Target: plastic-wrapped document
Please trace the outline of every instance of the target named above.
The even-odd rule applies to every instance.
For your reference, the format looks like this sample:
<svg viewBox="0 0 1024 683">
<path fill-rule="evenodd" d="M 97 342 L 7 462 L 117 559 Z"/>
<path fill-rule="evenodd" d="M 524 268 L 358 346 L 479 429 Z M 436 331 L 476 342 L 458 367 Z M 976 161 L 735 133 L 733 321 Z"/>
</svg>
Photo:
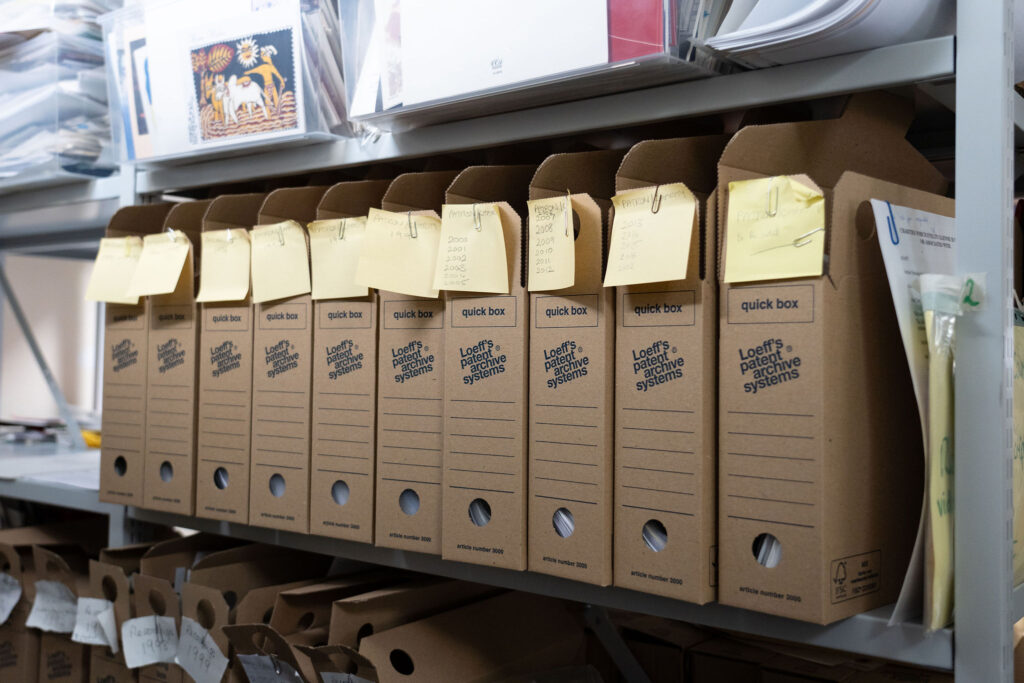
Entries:
<svg viewBox="0 0 1024 683">
<path fill-rule="evenodd" d="M 115 169 L 107 151 L 110 136 L 101 44 L 92 39 L 46 31 L 27 31 L 15 35 L 23 40 L 7 40 L 7 47 L 0 50 L 0 89 L 5 105 L 0 121 L 0 189 L 62 182 L 79 174 L 90 176 L 107 176 Z"/>
<path fill-rule="evenodd" d="M 718 34 L 707 41 L 707 46 L 735 62 L 755 68 L 803 61 L 950 34 L 954 33 L 955 3 L 951 0 L 922 0 L 911 2 L 904 0 L 742 0 L 733 2 Z"/>
<path fill-rule="evenodd" d="M 124 160 L 154 160 L 277 143 L 325 139 L 333 133 L 348 133 L 341 69 L 338 20 L 332 5 L 325 1 L 271 0 L 256 2 L 249 0 L 154 0 L 103 16 L 115 134 Z"/>
</svg>

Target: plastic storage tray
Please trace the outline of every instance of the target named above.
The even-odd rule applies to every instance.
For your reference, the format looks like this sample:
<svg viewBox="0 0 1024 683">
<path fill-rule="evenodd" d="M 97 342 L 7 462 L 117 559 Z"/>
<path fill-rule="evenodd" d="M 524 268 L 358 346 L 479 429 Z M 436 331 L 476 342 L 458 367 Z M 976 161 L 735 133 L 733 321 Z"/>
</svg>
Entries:
<svg viewBox="0 0 1024 683">
<path fill-rule="evenodd" d="M 395 131 L 429 124 L 713 75 L 723 68 L 718 60 L 696 46 L 720 24 L 722 3 L 699 0 L 527 0 L 446 0 L 443 4 L 394 0 L 338 0 L 350 118 L 387 130 Z"/>
<path fill-rule="evenodd" d="M 0 120 L 0 192 L 110 175 L 117 167 L 108 149 L 110 139 L 102 47 L 99 41 L 47 31 L 30 31 L 17 34 L 0 34 L 7 44 L 0 52 L 0 98 L 5 104 Z"/>
<path fill-rule="evenodd" d="M 200 155 L 235 153 L 262 148 L 324 140 L 350 131 L 345 114 L 336 7 L 326 0 L 152 0 L 101 16 L 107 55 L 114 137 L 123 160 L 141 162 L 185 161 Z"/>
</svg>

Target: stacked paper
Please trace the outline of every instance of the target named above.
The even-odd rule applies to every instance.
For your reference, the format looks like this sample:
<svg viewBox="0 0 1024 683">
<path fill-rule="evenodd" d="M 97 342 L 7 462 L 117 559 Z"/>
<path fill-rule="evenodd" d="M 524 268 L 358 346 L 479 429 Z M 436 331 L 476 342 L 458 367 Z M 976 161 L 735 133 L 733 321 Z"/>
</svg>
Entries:
<svg viewBox="0 0 1024 683">
<path fill-rule="evenodd" d="M 919 40 L 954 33 L 955 3 L 951 0 L 921 0 L 914 2 L 897 0 L 734 0 L 716 36 L 707 41 L 708 47 L 741 64 L 756 68 L 791 63 Z"/>
</svg>

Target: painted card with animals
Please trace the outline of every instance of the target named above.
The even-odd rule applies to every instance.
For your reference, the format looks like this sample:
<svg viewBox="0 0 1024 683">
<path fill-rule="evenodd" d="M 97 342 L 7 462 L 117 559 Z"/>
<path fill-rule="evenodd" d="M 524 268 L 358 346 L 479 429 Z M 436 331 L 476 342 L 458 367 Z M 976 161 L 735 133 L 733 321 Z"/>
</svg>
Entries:
<svg viewBox="0 0 1024 683">
<path fill-rule="evenodd" d="M 267 136 L 299 131 L 305 126 L 302 117 L 302 78 L 296 67 L 297 44 L 294 29 L 290 28 L 246 35 L 201 45 L 190 50 L 194 92 L 194 99 L 189 131 L 192 144 L 202 145 L 240 137 Z"/>
</svg>

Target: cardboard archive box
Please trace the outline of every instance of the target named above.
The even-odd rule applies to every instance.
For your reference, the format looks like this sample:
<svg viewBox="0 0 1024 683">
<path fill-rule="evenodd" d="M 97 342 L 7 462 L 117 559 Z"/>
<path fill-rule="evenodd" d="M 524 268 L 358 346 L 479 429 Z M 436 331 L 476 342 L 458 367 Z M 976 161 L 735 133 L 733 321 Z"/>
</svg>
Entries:
<svg viewBox="0 0 1024 683">
<path fill-rule="evenodd" d="M 447 681 L 451 683 L 466 681 L 499 680 L 518 674 L 535 672 L 580 663 L 584 652 L 584 634 L 581 621 L 571 612 L 567 603 L 530 594 L 506 593 L 367 636 L 361 641 L 358 654 L 361 660 L 358 675 L 370 673 L 381 683 L 397 681 Z M 367 663 L 372 664 L 373 672 L 365 671 Z"/>
<path fill-rule="evenodd" d="M 101 552 L 100 560 L 90 560 L 88 597 L 107 599 L 113 603 L 115 620 L 119 639 L 122 624 L 132 617 L 131 575 L 137 573 L 142 554 L 150 546 L 146 544 L 125 549 L 116 549 Z M 95 645 L 90 647 L 90 683 L 109 681 L 111 683 L 131 683 L 139 680 L 137 670 L 128 669 L 125 663 L 123 650 L 115 654 L 107 647 Z"/>
<path fill-rule="evenodd" d="M 229 640 L 222 627 L 235 623 L 238 607 L 250 591 L 262 587 L 294 582 L 300 580 L 324 577 L 330 566 L 330 557 L 294 550 L 284 552 L 278 547 L 259 544 L 249 544 L 212 553 L 196 561 L 189 573 L 189 580 L 181 586 L 181 614 L 205 629 L 224 655 L 230 658 Z M 230 669 L 226 676 L 236 676 Z"/>
<path fill-rule="evenodd" d="M 640 142 L 624 158 L 616 176 L 617 192 L 683 182 L 698 200 L 685 280 L 616 287 L 615 481 L 614 584 L 701 604 L 714 600 L 716 579 L 716 414 L 715 403 L 717 332 L 715 189 L 718 157 L 729 137 L 718 135 Z"/>
<path fill-rule="evenodd" d="M 250 484 L 250 524 L 307 533 L 309 529 L 309 510 L 312 366 L 312 301 L 309 293 L 278 300 L 255 304 L 253 380 L 252 449 Z M 320 186 L 277 189 L 266 197 L 258 216 L 258 224 L 264 225 L 293 220 L 303 225 L 315 219 L 316 207 L 327 188 Z M 287 370 L 279 366 L 282 349 L 292 359 Z"/>
<path fill-rule="evenodd" d="M 192 245 L 173 292 L 146 297 L 149 317 L 149 342 L 146 403 L 146 450 L 144 468 L 143 507 L 189 515 L 194 513 L 198 370 L 197 356 L 199 339 L 198 308 L 195 298 L 196 267 L 201 257 L 200 238 L 202 219 L 210 201 L 195 201 L 174 205 L 165 217 L 164 228 L 183 231 Z"/>
<path fill-rule="evenodd" d="M 106 532 L 106 522 L 103 518 L 89 517 L 80 521 L 27 527 L 0 529 L 0 564 L 4 572 L 21 585 L 22 595 L 5 622 L 0 625 L 0 681 L 35 681 L 39 670 L 41 633 L 36 629 L 27 627 L 26 622 L 35 598 L 35 581 L 42 577 L 36 568 L 32 551 L 35 546 L 60 547 L 78 543 L 89 549 L 99 549 Z"/>
<path fill-rule="evenodd" d="M 312 475 L 310 495 L 310 532 L 320 535 L 368 543 L 373 543 L 375 491 L 378 297 L 372 289 L 365 298 L 314 300 L 312 430 Z M 342 182 L 331 187 L 323 196 L 317 210 L 318 220 L 365 217 L 371 207 L 378 208 L 390 181 L 384 180 Z"/>
<path fill-rule="evenodd" d="M 199 517 L 244 523 L 249 521 L 253 354 L 253 307 L 251 291 L 240 301 L 201 302 L 199 396 L 196 484 L 196 513 Z M 257 223 L 257 215 L 265 196 L 261 194 L 222 195 L 211 202 L 202 220 L 202 232 L 237 229 L 248 230 Z"/>
<path fill-rule="evenodd" d="M 509 294 L 445 291 L 447 315 L 445 321 L 445 355 L 442 556 L 446 559 L 524 570 L 527 565 L 527 437 L 528 321 L 529 305 L 524 272 L 526 198 L 534 166 L 483 166 L 467 168 L 456 177 L 446 193 L 446 204 L 496 203 L 503 228 Z"/>
<path fill-rule="evenodd" d="M 730 182 L 789 173 L 804 173 L 823 190 L 825 205 L 825 270 L 820 277 L 721 285 L 719 371 L 719 600 L 725 604 L 825 624 L 895 600 L 907 567 L 918 522 L 923 479 L 920 423 L 868 200 L 874 198 L 940 213 L 951 212 L 953 201 L 858 174 L 863 173 L 939 193 L 947 186 L 941 174 L 903 138 L 913 114 L 911 103 L 879 92 L 852 96 L 841 119 L 747 127 L 733 136 L 719 163 L 720 243 L 725 245 Z M 759 563 L 758 545 L 774 538 L 778 543 L 777 566 Z M 718 269 L 721 275 L 729 255 L 724 250 Z"/>
<path fill-rule="evenodd" d="M 578 218 L 578 234 L 575 240 L 575 285 L 557 291 L 531 291 L 530 295 L 529 518 L 528 535 L 528 569 L 600 585 L 612 583 L 612 519 L 614 351 L 614 289 L 603 287 L 606 218 L 614 190 L 615 172 L 624 154 L 620 150 L 551 155 L 538 169 L 530 184 L 530 199 L 552 198 L 571 192 L 574 229 Z"/>
<path fill-rule="evenodd" d="M 71 634 L 43 631 L 39 639 L 38 683 L 86 683 L 89 677 L 90 646 L 71 641 Z M 88 555 L 77 545 L 54 546 L 47 548 L 37 545 L 32 548 L 34 572 L 36 581 L 51 581 L 63 583 L 77 597 L 87 594 L 89 588 Z"/>
<path fill-rule="evenodd" d="M 375 545 L 435 554 L 441 554 L 443 414 L 444 363 L 444 300 L 423 298 L 393 292 L 379 291 L 379 306 L 377 433 L 377 489 L 375 523 Z M 433 212 L 439 216 L 447 187 L 457 174 L 452 171 L 401 174 L 390 185 L 382 201 L 382 210 L 397 212 Z M 402 364 L 430 359 L 414 377 L 403 378 Z"/>
<path fill-rule="evenodd" d="M 143 501 L 143 469 L 146 441 L 145 422 L 149 321 L 145 299 L 140 299 L 137 305 L 106 303 L 105 308 L 101 463 L 99 500 L 119 504 L 141 505 Z M 140 236 L 161 231 L 165 216 L 171 208 L 170 204 L 123 207 L 113 215 L 105 233 L 106 237 Z"/>
<path fill-rule="evenodd" d="M 181 609 L 180 592 L 190 570 L 198 558 L 240 544 L 233 539 L 200 533 L 188 537 L 168 540 L 154 545 L 140 560 L 140 570 L 132 581 L 134 589 L 132 599 L 135 617 L 168 616 L 174 619 L 179 630 L 181 623 Z M 185 673 L 174 663 L 158 663 L 142 667 L 138 670 L 140 683 L 179 683 L 184 680 Z"/>
</svg>

